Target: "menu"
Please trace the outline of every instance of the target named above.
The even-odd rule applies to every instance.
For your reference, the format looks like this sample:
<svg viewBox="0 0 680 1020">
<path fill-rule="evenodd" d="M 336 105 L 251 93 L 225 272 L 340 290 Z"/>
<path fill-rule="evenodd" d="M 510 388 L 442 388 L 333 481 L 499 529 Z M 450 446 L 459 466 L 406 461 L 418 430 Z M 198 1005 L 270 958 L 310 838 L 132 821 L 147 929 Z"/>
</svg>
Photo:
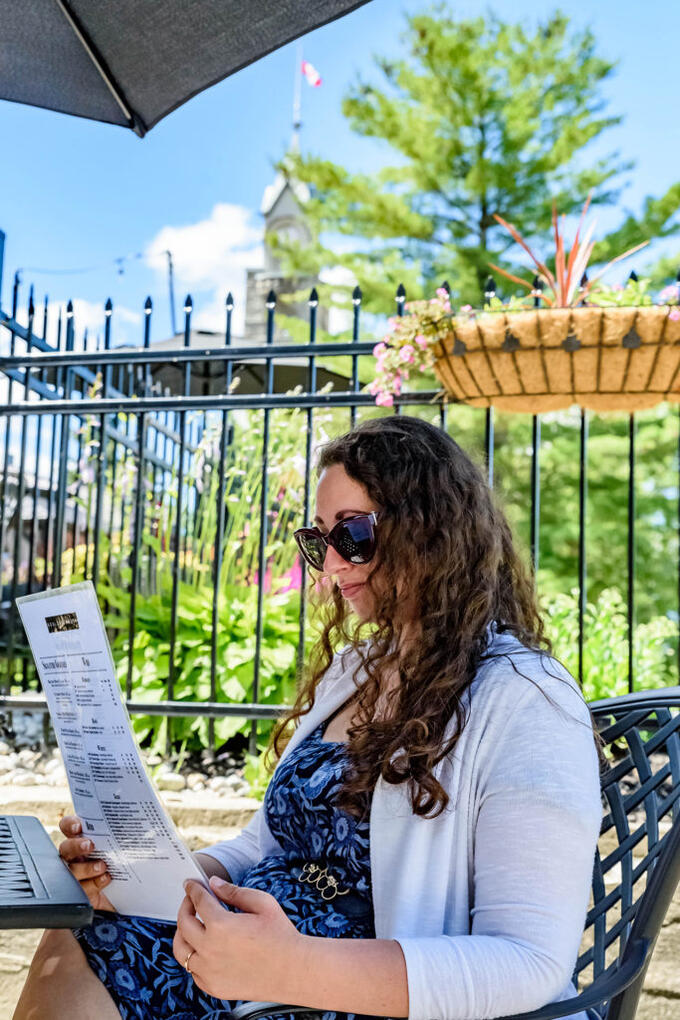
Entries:
<svg viewBox="0 0 680 1020">
<path fill-rule="evenodd" d="M 54 730 L 63 758 L 75 811 L 82 821 L 83 831 L 96 845 L 92 856 L 105 860 L 112 880 L 103 891 L 118 912 L 174 922 L 184 894 L 183 881 L 190 877 L 206 882 L 204 873 L 184 845 L 145 771 L 122 699 L 103 619 L 92 582 L 87 581 L 16 599 L 50 712 Z"/>
</svg>

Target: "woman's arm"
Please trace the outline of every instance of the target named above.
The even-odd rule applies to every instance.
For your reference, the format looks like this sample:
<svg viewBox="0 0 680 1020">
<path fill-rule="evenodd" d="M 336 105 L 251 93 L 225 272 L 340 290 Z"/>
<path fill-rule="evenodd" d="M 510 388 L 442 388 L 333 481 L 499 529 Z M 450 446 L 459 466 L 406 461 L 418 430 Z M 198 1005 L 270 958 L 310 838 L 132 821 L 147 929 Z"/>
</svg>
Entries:
<svg viewBox="0 0 680 1020">
<path fill-rule="evenodd" d="M 405 961 L 399 942 L 386 939 L 334 939 L 302 935 L 298 952 L 284 979 L 283 987 L 271 988 L 276 994 L 275 1001 L 342 1012 L 363 1014 L 381 1017 L 407 1017 L 409 1012 L 408 986 Z"/>
<path fill-rule="evenodd" d="M 261 831 L 266 824 L 263 807 L 260 807 L 237 837 L 203 848 L 200 852 L 200 863 L 210 878 L 213 874 L 232 882 L 238 882 L 247 869 L 261 860 Z"/>
<path fill-rule="evenodd" d="M 232 883 L 232 879 L 224 866 L 213 856 L 199 852 L 194 852 L 193 856 L 208 878 L 215 876 Z"/>
<path fill-rule="evenodd" d="M 580 693 L 552 683 L 548 691 L 561 708 L 554 707 L 532 686 L 491 740 L 480 774 L 478 809 L 474 833 L 474 891 L 471 908 L 471 934 L 397 937 L 405 956 L 409 987 L 410 1020 L 486 1018 L 526 1012 L 565 997 L 584 927 L 601 815 L 598 762 L 587 710 Z"/>
</svg>

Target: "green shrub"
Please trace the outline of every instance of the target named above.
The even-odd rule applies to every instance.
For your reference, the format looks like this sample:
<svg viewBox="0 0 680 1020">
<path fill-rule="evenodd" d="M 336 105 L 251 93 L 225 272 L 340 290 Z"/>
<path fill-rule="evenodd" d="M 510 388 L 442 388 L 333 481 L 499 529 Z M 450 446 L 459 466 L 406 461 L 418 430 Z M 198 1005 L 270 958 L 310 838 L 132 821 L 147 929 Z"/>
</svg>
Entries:
<svg viewBox="0 0 680 1020">
<path fill-rule="evenodd" d="M 628 693 L 628 647 L 626 606 L 620 591 L 610 588 L 602 591 L 596 603 L 587 603 L 584 614 L 583 691 L 587 701 Z M 633 639 L 634 661 L 634 690 L 656 688 L 677 683 L 677 653 L 678 641 L 677 624 L 666 616 L 659 616 L 635 627 Z M 555 654 L 578 679 L 578 589 L 572 589 L 569 594 L 552 595 L 543 601 L 542 606 L 547 625 L 547 631 L 555 646 Z"/>
</svg>

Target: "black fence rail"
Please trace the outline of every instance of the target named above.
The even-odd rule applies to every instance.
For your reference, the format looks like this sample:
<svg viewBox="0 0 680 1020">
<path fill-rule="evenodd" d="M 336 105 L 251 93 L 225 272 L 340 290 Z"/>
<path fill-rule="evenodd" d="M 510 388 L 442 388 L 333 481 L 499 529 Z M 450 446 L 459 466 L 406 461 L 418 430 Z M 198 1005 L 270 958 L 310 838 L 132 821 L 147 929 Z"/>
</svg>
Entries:
<svg viewBox="0 0 680 1020">
<path fill-rule="evenodd" d="M 140 348 L 113 346 L 114 308 L 105 304 L 104 330 L 94 349 L 86 334 L 77 339 L 72 303 L 55 315 L 47 300 L 37 309 L 32 288 L 21 310 L 19 280 L 15 277 L 10 312 L 0 311 L 0 709 L 45 708 L 14 604 L 17 596 L 89 577 L 102 602 L 130 711 L 168 746 L 201 725 L 201 738 L 213 746 L 249 720 L 249 748 L 256 751 L 259 722 L 273 719 L 292 696 L 308 638 L 307 584 L 289 537 L 293 521 L 308 523 L 312 510 L 312 478 L 315 444 L 327 434 L 353 424 L 359 413 L 383 414 L 364 387 L 372 367 L 374 338 L 362 339 L 362 294 L 354 289 L 346 333 L 330 341 L 319 338 L 317 290 L 309 293 L 306 343 L 276 341 L 276 294 L 267 295 L 264 344 L 237 344 L 233 337 L 234 300 L 228 296 L 220 345 L 202 345 L 192 327 L 192 298 L 185 299 L 183 330 L 172 350 L 151 344 L 153 307 L 147 299 Z M 626 595 L 628 623 L 628 689 L 635 689 L 634 625 L 636 613 L 636 418 L 629 415 Z M 578 679 L 583 680 L 584 621 L 587 593 L 586 561 L 588 414 L 581 411 L 578 462 Z M 532 416 L 526 518 L 529 551 L 535 571 L 539 565 L 541 502 L 541 417 Z M 391 413 L 420 413 L 455 433 L 458 406 L 445 403 L 439 390 L 421 390 L 400 396 Z M 494 410 L 464 409 L 476 420 L 491 485 L 497 448 Z M 404 288 L 397 293 L 397 312 L 403 312 Z M 251 380 L 251 392 L 243 392 L 243 379 Z"/>
</svg>

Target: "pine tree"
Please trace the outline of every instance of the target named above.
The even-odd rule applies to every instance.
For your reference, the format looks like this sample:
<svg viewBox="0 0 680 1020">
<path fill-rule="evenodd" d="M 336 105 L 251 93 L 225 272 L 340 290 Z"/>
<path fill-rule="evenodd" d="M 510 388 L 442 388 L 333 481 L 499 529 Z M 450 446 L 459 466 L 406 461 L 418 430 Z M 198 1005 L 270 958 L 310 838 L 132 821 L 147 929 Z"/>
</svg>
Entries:
<svg viewBox="0 0 680 1020">
<path fill-rule="evenodd" d="M 385 310 L 398 282 L 404 282 L 411 298 L 447 278 L 457 302 L 478 304 L 491 260 L 526 276 L 526 269 L 506 232 L 493 219 L 494 212 L 513 222 L 526 238 L 543 240 L 547 251 L 552 202 L 565 214 L 578 211 L 591 190 L 594 204 L 613 205 L 632 165 L 616 153 L 594 156 L 589 145 L 622 120 L 607 113 L 602 87 L 615 67 L 596 53 L 596 40 L 589 30 L 573 31 L 563 13 L 553 13 L 532 32 L 520 24 L 509 24 L 494 16 L 461 21 L 444 5 L 408 18 L 404 39 L 407 56 L 397 61 L 377 60 L 384 87 L 359 79 L 343 101 L 343 112 L 357 134 L 385 141 L 397 158 L 375 175 L 354 173 L 326 159 L 292 153 L 283 161 L 282 169 L 310 185 L 311 197 L 305 208 L 316 241 L 305 247 L 288 244 L 281 238 L 270 239 L 292 271 L 308 274 L 338 263 L 338 256 L 321 239 L 346 234 L 355 241 L 351 252 L 343 243 L 342 264 L 353 270 L 373 308 Z M 639 222 L 632 217 L 600 247 L 603 257 L 624 234 L 626 244 L 679 229 L 671 222 L 680 202 L 680 187 L 674 187 L 661 199 L 650 199 Z"/>
</svg>

